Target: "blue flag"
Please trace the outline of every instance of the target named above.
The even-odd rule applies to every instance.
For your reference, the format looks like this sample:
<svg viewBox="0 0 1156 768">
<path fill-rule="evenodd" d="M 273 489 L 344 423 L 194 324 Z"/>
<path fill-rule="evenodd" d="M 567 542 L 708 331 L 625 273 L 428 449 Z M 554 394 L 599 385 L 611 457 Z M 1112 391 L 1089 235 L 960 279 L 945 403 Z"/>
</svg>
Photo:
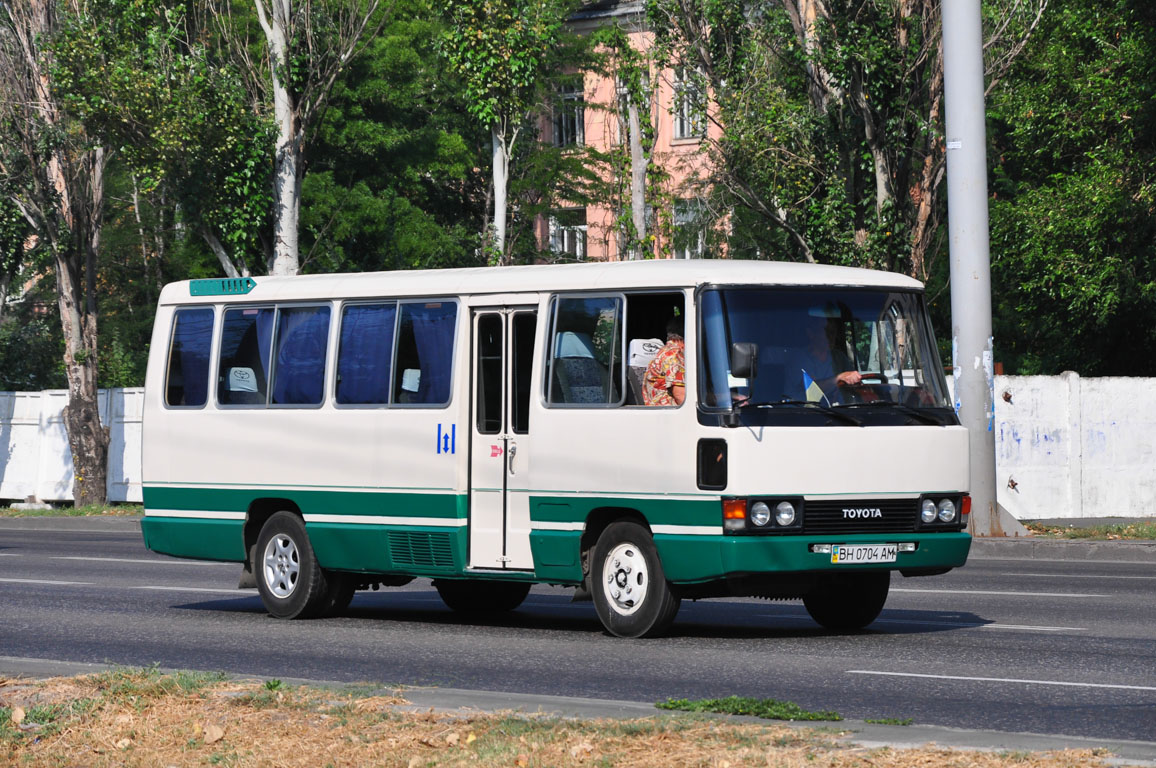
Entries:
<svg viewBox="0 0 1156 768">
<path fill-rule="evenodd" d="M 821 388 L 808 373 L 805 369 L 801 369 L 802 371 L 804 393 L 808 402 L 817 402 L 827 399 L 825 394 Z"/>
</svg>

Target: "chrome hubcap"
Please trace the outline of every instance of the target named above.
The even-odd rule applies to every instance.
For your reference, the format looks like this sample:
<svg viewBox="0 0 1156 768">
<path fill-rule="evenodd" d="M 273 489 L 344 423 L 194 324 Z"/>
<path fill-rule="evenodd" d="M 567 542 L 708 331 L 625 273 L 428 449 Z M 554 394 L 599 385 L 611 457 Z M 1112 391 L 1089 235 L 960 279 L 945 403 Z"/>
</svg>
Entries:
<svg viewBox="0 0 1156 768">
<path fill-rule="evenodd" d="M 288 598 L 296 588 L 300 571 L 300 559 L 298 549 L 292 538 L 283 534 L 278 534 L 269 541 L 265 549 L 263 561 L 264 580 L 271 593 L 278 598 Z"/>
<path fill-rule="evenodd" d="M 620 615 L 632 615 L 645 601 L 649 580 L 648 566 L 645 559 L 637 547 L 630 543 L 623 543 L 615 547 L 608 555 L 603 564 L 601 585 L 608 603 Z"/>
</svg>

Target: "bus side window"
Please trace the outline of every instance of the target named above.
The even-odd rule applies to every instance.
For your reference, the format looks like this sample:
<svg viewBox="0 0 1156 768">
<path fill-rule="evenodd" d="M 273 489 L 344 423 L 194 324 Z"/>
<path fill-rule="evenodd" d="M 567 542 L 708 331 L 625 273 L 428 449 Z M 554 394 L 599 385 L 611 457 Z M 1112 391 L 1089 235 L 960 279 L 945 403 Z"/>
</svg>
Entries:
<svg viewBox="0 0 1156 768">
<path fill-rule="evenodd" d="M 594 296 L 590 297 L 560 297 L 554 302 L 553 327 L 548 367 L 547 402 L 557 405 L 615 406 L 621 404 L 621 394 L 623 331 L 623 299 L 618 296 Z"/>
<path fill-rule="evenodd" d="M 445 405 L 450 401 L 452 363 L 457 315 L 457 304 L 449 301 L 433 302 L 402 303 L 397 336 L 397 347 L 393 390 L 394 402 L 400 404 Z"/>
<path fill-rule="evenodd" d="M 219 361 L 218 402 L 224 405 L 265 405 L 268 365 L 275 311 L 272 307 L 235 309 L 225 310 Z"/>
<path fill-rule="evenodd" d="M 279 308 L 278 315 L 271 404 L 320 405 L 323 399 L 330 312 L 329 306 Z"/>
<path fill-rule="evenodd" d="M 166 405 L 173 406 L 200 407 L 207 402 L 210 350 L 214 320 L 213 308 L 179 309 L 175 314 L 166 378 Z"/>
<path fill-rule="evenodd" d="M 683 293 L 648 293 L 627 294 L 626 338 L 627 342 L 627 376 L 628 388 L 626 405 L 644 406 L 643 393 L 645 376 L 650 363 L 667 342 L 667 326 L 672 317 L 685 318 L 685 301 Z"/>
<path fill-rule="evenodd" d="M 345 306 L 342 313 L 339 347 L 337 355 L 336 402 L 342 405 L 388 405 L 391 382 L 391 371 L 397 310 L 396 303 L 382 304 L 358 304 Z"/>
</svg>

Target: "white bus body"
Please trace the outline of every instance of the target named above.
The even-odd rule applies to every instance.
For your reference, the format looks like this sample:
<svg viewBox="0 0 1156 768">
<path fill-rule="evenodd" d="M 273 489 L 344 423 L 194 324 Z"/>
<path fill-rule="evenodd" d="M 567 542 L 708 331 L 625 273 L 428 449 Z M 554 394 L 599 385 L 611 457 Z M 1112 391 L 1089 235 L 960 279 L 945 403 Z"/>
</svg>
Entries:
<svg viewBox="0 0 1156 768">
<path fill-rule="evenodd" d="M 516 608 L 533 582 L 585 587 L 609 632 L 624 636 L 656 635 L 669 627 L 681 598 L 740 594 L 803 599 L 815 620 L 832 628 L 857 628 L 873 621 L 882 607 L 891 571 L 912 575 L 941 573 L 967 560 L 967 436 L 951 409 L 917 281 L 890 273 L 789 263 L 725 261 L 654 261 L 179 282 L 166 286 L 158 303 L 146 384 L 143 435 L 144 538 L 148 548 L 175 556 L 241 562 L 272 614 L 286 618 L 343 610 L 356 589 L 430 576 L 451 608 L 477 611 Z M 641 405 L 637 385 L 644 368 L 627 355 L 660 345 L 671 314 L 683 319 L 686 402 L 676 408 Z M 836 360 L 852 359 L 863 380 L 853 386 L 830 384 L 804 347 L 796 324 L 827 327 Z"/>
</svg>

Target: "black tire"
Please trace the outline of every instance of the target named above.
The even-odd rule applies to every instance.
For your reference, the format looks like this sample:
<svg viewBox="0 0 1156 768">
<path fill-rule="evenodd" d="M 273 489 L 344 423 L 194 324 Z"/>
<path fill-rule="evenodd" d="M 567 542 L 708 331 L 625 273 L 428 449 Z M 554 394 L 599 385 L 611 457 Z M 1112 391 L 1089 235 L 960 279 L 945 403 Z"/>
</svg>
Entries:
<svg viewBox="0 0 1156 768">
<path fill-rule="evenodd" d="M 811 617 L 824 628 L 835 631 L 854 631 L 862 629 L 872 623 L 879 616 L 889 593 L 890 571 L 862 572 L 822 578 L 804 598 L 804 604 Z"/>
<path fill-rule="evenodd" d="M 528 594 L 531 586 L 528 582 L 485 580 L 435 580 L 433 583 L 445 605 L 455 612 L 474 615 L 480 615 L 512 611 L 520 606 Z"/>
<path fill-rule="evenodd" d="M 599 619 L 610 634 L 625 638 L 656 637 L 666 632 L 680 608 L 680 598 L 673 593 L 667 581 L 650 532 L 640 524 L 628 521 L 619 521 L 611 524 L 603 531 L 595 545 L 590 563 L 590 588 Z"/>
<path fill-rule="evenodd" d="M 258 537 L 253 568 L 262 602 L 269 613 L 275 617 L 284 619 L 313 618 L 325 612 L 331 604 L 333 596 L 324 571 L 319 566 L 309 541 L 303 520 L 297 515 L 287 511 L 279 511 L 266 521 Z"/>
<path fill-rule="evenodd" d="M 350 604 L 357 590 L 357 578 L 351 574 L 335 572 L 326 572 L 327 592 L 327 599 L 326 606 L 320 615 L 327 616 L 337 616 L 343 614 Z"/>
</svg>

